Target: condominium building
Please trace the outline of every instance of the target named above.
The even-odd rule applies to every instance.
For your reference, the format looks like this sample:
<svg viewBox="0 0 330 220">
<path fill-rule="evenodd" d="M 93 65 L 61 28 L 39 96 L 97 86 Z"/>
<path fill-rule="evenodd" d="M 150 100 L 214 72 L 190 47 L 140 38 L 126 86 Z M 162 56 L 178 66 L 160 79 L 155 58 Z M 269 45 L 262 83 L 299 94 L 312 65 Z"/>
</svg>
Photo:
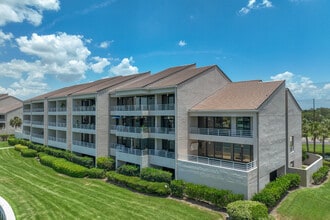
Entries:
<svg viewBox="0 0 330 220">
<path fill-rule="evenodd" d="M 155 74 L 146 73 L 108 78 L 89 83 L 64 88 L 24 101 L 22 137 L 31 141 L 95 157 L 106 156 L 115 156 L 117 167 L 125 163 L 138 164 L 141 168 L 149 166 L 161 168 L 172 172 L 175 178 L 241 193 L 249 198 L 277 176 L 286 173 L 288 167 L 301 167 L 301 109 L 288 89 L 285 89 L 285 81 L 264 82 L 260 81 L 232 82 L 224 72 L 217 66 L 196 67 L 195 63 L 190 65 L 172 67 Z"/>
<path fill-rule="evenodd" d="M 15 128 L 11 126 L 10 125 L 10 120 L 14 118 L 16 116 L 20 118 L 22 118 L 22 110 L 23 102 L 20 100 L 14 97 L 7 94 L 0 94 L 0 134 L 14 134 L 15 130 Z"/>
</svg>

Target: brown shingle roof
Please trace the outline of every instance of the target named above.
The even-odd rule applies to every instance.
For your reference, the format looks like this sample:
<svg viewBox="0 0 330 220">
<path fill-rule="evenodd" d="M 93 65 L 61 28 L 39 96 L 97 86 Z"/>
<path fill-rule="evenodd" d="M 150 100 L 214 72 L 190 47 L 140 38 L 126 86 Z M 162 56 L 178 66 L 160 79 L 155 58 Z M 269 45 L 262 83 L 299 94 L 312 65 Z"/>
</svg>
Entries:
<svg viewBox="0 0 330 220">
<path fill-rule="evenodd" d="M 122 87 L 120 87 L 120 90 L 124 90 L 131 89 L 148 87 L 154 83 L 171 76 L 176 76 L 178 72 L 188 69 L 193 69 L 191 68 L 195 67 L 195 64 L 188 64 L 190 65 L 178 66 L 169 68 L 155 74 L 153 74 L 149 76 L 148 77 Z"/>
<path fill-rule="evenodd" d="M 21 108 L 23 105 L 22 101 L 12 96 L 10 96 L 6 94 L 6 96 L 1 96 L 2 98 L 0 100 L 0 112 L 1 114 L 5 114 L 17 109 Z"/>
<path fill-rule="evenodd" d="M 264 82 L 255 80 L 256 81 L 250 81 L 230 83 L 192 108 L 191 111 L 206 111 L 229 110 L 256 110 L 285 82 L 283 81 Z"/>
</svg>

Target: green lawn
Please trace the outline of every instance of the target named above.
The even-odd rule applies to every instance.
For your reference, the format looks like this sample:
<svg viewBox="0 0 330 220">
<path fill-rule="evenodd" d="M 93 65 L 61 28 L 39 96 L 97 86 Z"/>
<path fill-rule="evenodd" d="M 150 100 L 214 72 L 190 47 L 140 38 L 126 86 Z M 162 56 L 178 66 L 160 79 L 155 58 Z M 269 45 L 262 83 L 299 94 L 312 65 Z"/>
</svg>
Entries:
<svg viewBox="0 0 330 220">
<path fill-rule="evenodd" d="M 39 164 L 37 160 L 33 158 L 24 158 L 20 156 L 18 152 L 13 149 L 2 149 L 0 152 L 0 195 L 6 199 L 11 205 L 15 213 L 17 219 L 114 219 L 222 219 L 220 213 L 199 209 L 171 199 L 148 196 L 132 192 L 128 190 L 105 182 L 101 180 L 73 178 L 58 174 L 50 168 Z"/>
<path fill-rule="evenodd" d="M 325 219 L 330 219 L 330 182 L 328 182 L 322 186 L 318 188 L 305 188 L 295 191 L 288 195 L 280 206 L 276 211 L 282 216 L 280 219 L 306 220 Z"/>
<path fill-rule="evenodd" d="M 316 144 L 316 153 L 322 154 L 322 144 Z M 330 153 L 330 145 L 325 145 L 325 153 Z M 310 152 L 313 152 L 313 143 L 311 143 L 310 142 L 309 147 Z M 302 145 L 303 150 L 307 151 L 306 150 L 306 144 L 304 141 Z"/>
<path fill-rule="evenodd" d="M 0 148 L 8 147 L 8 143 L 6 142 L 0 141 Z"/>
</svg>

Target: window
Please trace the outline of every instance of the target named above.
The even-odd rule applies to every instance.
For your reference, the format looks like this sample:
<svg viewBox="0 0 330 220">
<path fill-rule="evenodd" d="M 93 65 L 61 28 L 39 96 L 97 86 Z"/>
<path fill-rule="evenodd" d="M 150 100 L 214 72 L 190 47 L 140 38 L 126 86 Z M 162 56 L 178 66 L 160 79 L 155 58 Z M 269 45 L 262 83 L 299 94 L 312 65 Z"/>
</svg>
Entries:
<svg viewBox="0 0 330 220">
<path fill-rule="evenodd" d="M 202 156 L 206 157 L 207 156 L 207 152 L 206 152 L 207 150 L 206 146 L 206 142 L 204 141 L 199 141 L 198 152 L 198 156 Z"/>
<path fill-rule="evenodd" d="M 215 158 L 221 159 L 223 158 L 223 154 L 222 149 L 223 143 L 217 142 L 215 142 L 214 147 L 215 147 L 214 152 L 215 152 L 214 155 Z"/>
<path fill-rule="evenodd" d="M 237 117 L 236 120 L 236 129 L 241 130 L 251 130 L 251 118 L 249 117 Z"/>
<path fill-rule="evenodd" d="M 224 143 L 223 146 L 223 159 L 232 160 L 232 144 L 228 143 Z"/>
<path fill-rule="evenodd" d="M 242 161 L 243 156 L 242 153 L 242 149 L 240 144 L 235 144 L 233 145 L 234 149 L 234 160 L 237 161 Z"/>
<path fill-rule="evenodd" d="M 207 156 L 209 157 L 213 157 L 211 158 L 215 157 L 215 154 L 214 149 L 215 151 L 214 146 L 214 142 L 207 142 Z"/>
<path fill-rule="evenodd" d="M 170 128 L 175 128 L 175 121 L 173 116 L 162 116 L 161 119 L 161 127 Z"/>
<path fill-rule="evenodd" d="M 294 136 L 291 136 L 290 139 L 289 148 L 290 146 L 290 152 L 293 152 L 294 150 Z"/>
<path fill-rule="evenodd" d="M 167 140 L 163 139 L 162 142 L 162 149 L 165 150 L 172 152 L 176 151 L 175 150 L 175 141 L 173 140 Z"/>
</svg>

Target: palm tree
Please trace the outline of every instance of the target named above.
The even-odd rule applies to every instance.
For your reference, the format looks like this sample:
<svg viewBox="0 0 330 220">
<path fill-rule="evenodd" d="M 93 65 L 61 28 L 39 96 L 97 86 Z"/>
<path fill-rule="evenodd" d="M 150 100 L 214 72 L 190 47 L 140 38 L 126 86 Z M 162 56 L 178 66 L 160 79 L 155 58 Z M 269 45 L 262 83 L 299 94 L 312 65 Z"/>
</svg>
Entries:
<svg viewBox="0 0 330 220">
<path fill-rule="evenodd" d="M 305 139 L 306 140 L 306 144 L 307 152 L 309 152 L 309 147 L 308 136 L 310 135 L 311 125 L 310 121 L 307 118 L 303 118 L 302 121 L 302 135 Z"/>
<path fill-rule="evenodd" d="M 16 128 L 21 126 L 22 124 L 22 119 L 20 117 L 16 116 L 14 118 L 10 119 L 10 126 L 14 127 L 16 130 Z"/>
<path fill-rule="evenodd" d="M 319 135 L 322 141 L 322 155 L 324 158 L 325 154 L 325 139 L 329 137 L 330 135 L 330 120 L 328 119 L 323 119 L 321 123 L 320 122 L 319 131 Z"/>
<path fill-rule="evenodd" d="M 312 127 L 311 125 L 311 132 L 313 140 L 313 152 L 316 153 L 316 140 L 319 136 L 319 130 L 320 132 L 319 126 L 320 128 L 320 123 L 317 121 L 315 121 L 311 123 Z"/>
</svg>

